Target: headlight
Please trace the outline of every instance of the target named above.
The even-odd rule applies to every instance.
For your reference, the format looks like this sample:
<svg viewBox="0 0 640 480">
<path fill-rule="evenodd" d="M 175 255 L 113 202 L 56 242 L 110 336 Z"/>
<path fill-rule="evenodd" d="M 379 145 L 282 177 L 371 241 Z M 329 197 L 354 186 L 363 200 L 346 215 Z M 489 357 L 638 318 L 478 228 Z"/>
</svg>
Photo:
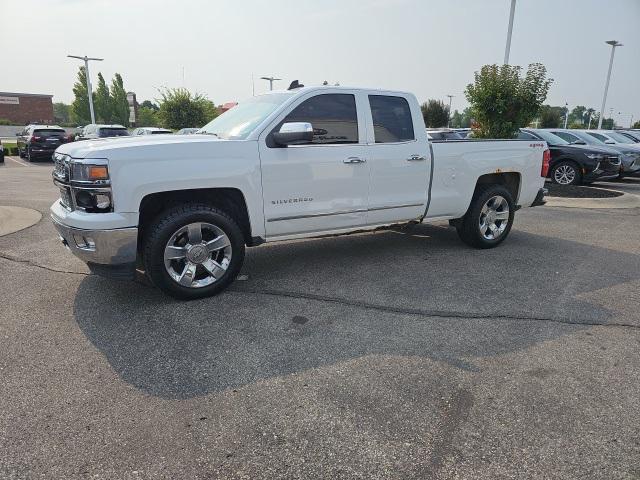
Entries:
<svg viewBox="0 0 640 480">
<path fill-rule="evenodd" d="M 105 164 L 95 164 L 75 163 L 75 162 L 71 164 L 71 181 L 75 182 L 92 183 L 90 184 L 103 185 L 109 183 L 109 177 L 108 166 Z"/>
<path fill-rule="evenodd" d="M 594 160 L 601 161 L 604 157 L 604 155 L 600 154 L 585 154 L 587 158 Z"/>
<path fill-rule="evenodd" d="M 90 163 L 76 162 L 72 162 L 70 166 L 70 183 L 74 206 L 79 209 L 93 213 L 113 212 L 113 205 L 108 166 L 106 160 L 95 160 Z"/>
</svg>

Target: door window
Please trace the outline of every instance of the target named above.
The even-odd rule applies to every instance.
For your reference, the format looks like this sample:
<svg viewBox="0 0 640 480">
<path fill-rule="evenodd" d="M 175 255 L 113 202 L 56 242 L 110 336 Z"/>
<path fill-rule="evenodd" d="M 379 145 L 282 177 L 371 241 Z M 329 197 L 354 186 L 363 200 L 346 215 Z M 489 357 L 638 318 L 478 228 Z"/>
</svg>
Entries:
<svg viewBox="0 0 640 480">
<path fill-rule="evenodd" d="M 278 131 L 283 123 L 296 122 L 310 122 L 314 130 L 313 139 L 309 144 L 355 144 L 359 142 L 357 112 L 354 94 L 321 94 L 308 99 L 295 108 L 273 131 Z"/>
<path fill-rule="evenodd" d="M 375 143 L 386 143 L 403 142 L 415 140 L 413 125 L 410 108 L 406 99 L 402 97 L 378 95 L 369 95 L 369 100 L 373 122 Z"/>
</svg>

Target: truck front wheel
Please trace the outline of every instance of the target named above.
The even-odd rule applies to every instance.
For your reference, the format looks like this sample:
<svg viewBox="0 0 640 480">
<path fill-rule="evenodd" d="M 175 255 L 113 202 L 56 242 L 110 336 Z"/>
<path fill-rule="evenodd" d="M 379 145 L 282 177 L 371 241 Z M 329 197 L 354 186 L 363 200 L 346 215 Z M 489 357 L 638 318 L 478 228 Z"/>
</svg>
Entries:
<svg viewBox="0 0 640 480">
<path fill-rule="evenodd" d="M 168 209 L 159 215 L 148 228 L 143 241 L 143 259 L 146 271 L 153 284 L 171 296 L 182 299 L 192 299 L 210 296 L 220 292 L 233 282 L 240 271 L 244 260 L 245 249 L 242 231 L 232 217 L 210 205 L 198 203 L 189 203 Z"/>
<path fill-rule="evenodd" d="M 514 217 L 514 202 L 509 190 L 500 185 L 483 185 L 478 187 L 471 204 L 465 216 L 456 223 L 456 230 L 462 241 L 471 246 L 478 248 L 493 248 L 500 244 L 508 235 L 512 226 Z"/>
</svg>

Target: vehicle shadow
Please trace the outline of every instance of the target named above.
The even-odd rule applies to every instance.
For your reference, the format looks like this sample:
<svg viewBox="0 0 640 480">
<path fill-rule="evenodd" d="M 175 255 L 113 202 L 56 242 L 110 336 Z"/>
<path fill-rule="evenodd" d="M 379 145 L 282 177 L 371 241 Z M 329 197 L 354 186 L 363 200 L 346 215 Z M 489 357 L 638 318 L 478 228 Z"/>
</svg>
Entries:
<svg viewBox="0 0 640 480">
<path fill-rule="evenodd" d="M 615 319 L 613 312 L 580 299 L 577 295 L 637 279 L 640 266 L 640 257 L 569 241 L 514 231 L 508 242 L 496 250 L 480 251 L 467 248 L 457 240 L 454 230 L 421 224 L 406 230 L 264 246 L 250 251 L 244 270 L 250 279 L 236 283 L 232 290 L 216 297 L 190 302 L 176 301 L 147 286 L 88 276 L 79 286 L 74 305 L 75 320 L 87 337 L 103 354 L 122 379 L 148 394 L 165 398 L 189 398 L 371 355 L 422 356 L 474 371 L 473 357 L 490 357 L 524 349 L 598 323 L 606 323 Z"/>
</svg>

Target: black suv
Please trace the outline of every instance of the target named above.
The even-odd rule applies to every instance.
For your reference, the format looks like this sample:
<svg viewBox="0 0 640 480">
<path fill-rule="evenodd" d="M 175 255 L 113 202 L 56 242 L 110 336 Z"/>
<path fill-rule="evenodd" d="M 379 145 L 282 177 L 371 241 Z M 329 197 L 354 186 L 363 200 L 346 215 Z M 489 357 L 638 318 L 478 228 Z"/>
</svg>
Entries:
<svg viewBox="0 0 640 480">
<path fill-rule="evenodd" d="M 523 139 L 547 141 L 551 154 L 551 158 L 548 177 L 555 183 L 563 185 L 578 185 L 584 183 L 590 183 L 597 180 L 606 180 L 618 177 L 621 166 L 621 160 L 619 152 L 609 148 L 590 145 L 574 145 L 547 131 L 536 129 L 521 129 L 518 138 Z"/>
<path fill-rule="evenodd" d="M 126 127 L 116 124 L 111 125 L 101 124 L 89 124 L 83 128 L 82 132 L 77 139 L 80 140 L 100 138 L 106 138 L 122 136 L 129 136 L 129 133 Z"/>
<path fill-rule="evenodd" d="M 25 158 L 30 162 L 39 157 L 44 157 L 51 159 L 52 155 L 58 146 L 66 142 L 66 133 L 64 129 L 55 125 L 35 125 L 27 125 L 21 133 L 16 133 L 18 153 L 21 158 Z"/>
</svg>

